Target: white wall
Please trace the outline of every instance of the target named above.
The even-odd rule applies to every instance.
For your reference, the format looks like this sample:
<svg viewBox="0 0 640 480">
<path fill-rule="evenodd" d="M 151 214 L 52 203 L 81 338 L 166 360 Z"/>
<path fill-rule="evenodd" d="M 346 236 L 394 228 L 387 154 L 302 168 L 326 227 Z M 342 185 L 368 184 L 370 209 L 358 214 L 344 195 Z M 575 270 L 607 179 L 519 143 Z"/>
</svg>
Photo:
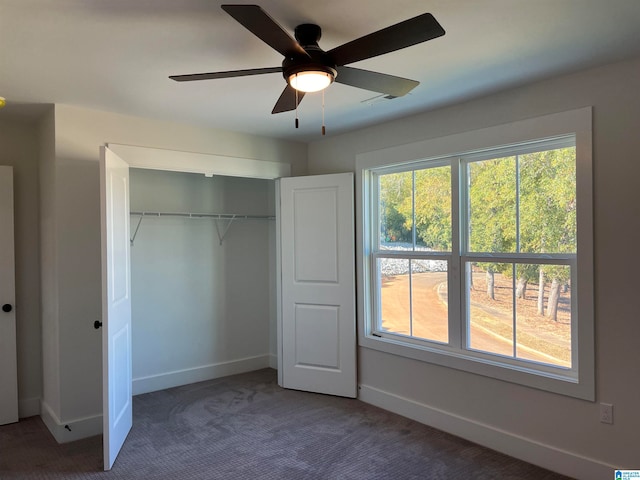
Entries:
<svg viewBox="0 0 640 480">
<path fill-rule="evenodd" d="M 389 402 L 386 406 L 492 447 L 580 478 L 606 478 L 614 467 L 638 468 L 640 419 L 640 383 L 638 379 L 638 342 L 640 331 L 635 295 L 640 285 L 632 255 L 640 242 L 638 190 L 640 139 L 640 59 L 536 83 L 465 103 L 312 143 L 309 147 L 309 174 L 354 171 L 356 154 L 557 112 L 593 105 L 595 265 L 596 404 L 366 349 L 359 348 L 359 381 L 373 403 Z M 613 403 L 615 425 L 600 424 L 598 402 Z"/>
<path fill-rule="evenodd" d="M 38 223 L 38 146 L 36 125 L 29 122 L 4 119 L 0 117 L 0 165 L 8 165 L 13 167 L 14 179 L 14 203 L 16 290 L 16 309 L 18 385 L 19 411 L 20 417 L 35 415 L 39 414 L 39 401 L 42 389 L 42 372 L 40 310 L 39 232 Z"/>
<path fill-rule="evenodd" d="M 263 368 L 269 366 L 270 284 L 269 258 L 276 255 L 269 243 L 270 220 L 237 220 L 232 223 L 220 245 L 214 220 L 171 217 L 144 217 L 131 250 L 132 258 L 132 333 L 134 394 L 147 392 L 225 375 Z M 131 211 L 223 213 L 262 215 L 275 214 L 268 211 L 270 185 L 274 181 L 215 176 L 209 179 L 205 175 L 134 169 L 130 172 Z M 132 235 L 140 217 L 131 216 Z M 218 225 L 222 234 L 228 221 L 219 219 Z"/>
<path fill-rule="evenodd" d="M 102 408 L 101 331 L 93 329 L 93 322 L 101 318 L 100 229 L 98 155 L 100 145 L 115 143 L 289 163 L 293 174 L 306 170 L 306 145 L 247 135 L 139 118 L 63 105 L 55 105 L 55 163 L 48 174 L 45 189 L 51 189 L 51 181 L 55 184 L 54 190 L 48 194 L 52 212 L 43 219 L 47 234 L 43 236 L 43 277 L 51 294 L 43 295 L 43 329 L 53 334 L 44 339 L 45 364 L 52 366 L 46 376 L 43 403 L 45 421 L 59 441 L 66 441 L 96 433 L 100 428 L 100 417 Z M 50 168 L 49 162 L 43 162 L 43 167 Z M 70 424 L 71 433 L 63 427 Z"/>
</svg>

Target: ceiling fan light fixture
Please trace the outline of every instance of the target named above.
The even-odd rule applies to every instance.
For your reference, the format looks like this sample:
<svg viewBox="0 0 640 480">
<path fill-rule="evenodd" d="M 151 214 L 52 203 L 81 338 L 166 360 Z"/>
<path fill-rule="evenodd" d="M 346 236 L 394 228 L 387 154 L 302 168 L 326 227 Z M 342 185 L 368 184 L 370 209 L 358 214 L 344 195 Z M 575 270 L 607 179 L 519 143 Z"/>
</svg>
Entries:
<svg viewBox="0 0 640 480">
<path fill-rule="evenodd" d="M 320 91 L 328 87 L 334 80 L 334 75 L 325 71 L 317 70 L 310 70 L 306 71 L 303 71 L 291 74 L 288 78 L 289 85 L 296 90 L 304 92 L 315 92 Z"/>
<path fill-rule="evenodd" d="M 420 83 L 417 81 L 362 69 L 349 67 L 347 65 L 394 52 L 445 35 L 444 29 L 430 13 L 425 13 L 355 39 L 326 51 L 318 45 L 322 32 L 319 25 L 307 23 L 296 25 L 293 38 L 266 12 L 258 5 L 225 4 L 220 7 L 250 32 L 284 57 L 281 67 L 260 68 L 170 76 L 172 80 L 182 82 L 186 81 L 241 77 L 281 72 L 287 84 L 272 110 L 272 114 L 296 110 L 306 92 L 322 92 L 335 81 L 351 86 L 384 94 L 388 99 L 405 95 Z"/>
</svg>

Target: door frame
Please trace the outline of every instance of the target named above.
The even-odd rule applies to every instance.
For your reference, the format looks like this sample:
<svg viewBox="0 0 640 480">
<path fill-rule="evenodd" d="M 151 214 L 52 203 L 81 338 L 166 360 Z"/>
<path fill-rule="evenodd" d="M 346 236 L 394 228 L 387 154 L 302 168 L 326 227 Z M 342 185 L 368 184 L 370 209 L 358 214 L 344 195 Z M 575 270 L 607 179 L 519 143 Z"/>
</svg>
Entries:
<svg viewBox="0 0 640 480">
<path fill-rule="evenodd" d="M 105 144 L 104 148 L 109 149 L 127 164 L 129 168 L 138 168 L 167 171 L 202 174 L 207 176 L 218 175 L 277 180 L 275 179 L 290 175 L 290 164 L 244 158 L 230 157 L 211 154 L 205 154 L 117 144 Z M 105 244 L 101 245 L 101 256 L 106 257 Z M 106 369 L 102 368 L 103 386 L 105 383 Z M 101 189 L 106 187 L 104 178 L 100 178 Z M 103 398 L 108 398 L 110 393 L 106 390 L 103 394 Z M 104 352 L 103 363 L 110 360 Z M 104 295 L 106 285 L 103 280 L 102 290 Z M 101 220 L 101 228 L 105 228 L 104 220 Z M 103 317 L 103 323 L 108 320 Z M 103 455 L 106 450 L 103 446 Z"/>
</svg>

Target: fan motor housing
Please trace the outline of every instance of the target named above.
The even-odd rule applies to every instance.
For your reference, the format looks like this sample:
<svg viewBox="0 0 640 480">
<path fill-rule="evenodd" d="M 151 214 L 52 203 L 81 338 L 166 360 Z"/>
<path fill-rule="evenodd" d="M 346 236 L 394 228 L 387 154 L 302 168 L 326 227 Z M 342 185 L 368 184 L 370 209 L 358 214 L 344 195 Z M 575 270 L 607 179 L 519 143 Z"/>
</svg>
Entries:
<svg viewBox="0 0 640 480">
<path fill-rule="evenodd" d="M 318 25 L 312 24 L 300 24 L 295 29 L 295 38 L 303 49 L 308 53 L 309 57 L 304 56 L 289 56 L 284 59 L 282 65 L 283 77 L 288 81 L 289 77 L 298 73 L 312 70 L 325 72 L 331 75 L 333 81 L 337 75 L 337 70 L 336 65 L 330 56 L 319 47 L 318 42 L 321 37 L 321 29 Z"/>
<path fill-rule="evenodd" d="M 321 27 L 315 24 L 301 24 L 296 27 L 294 31 L 294 36 L 300 45 L 304 47 L 307 45 L 317 45 L 321 37 L 322 32 Z"/>
</svg>

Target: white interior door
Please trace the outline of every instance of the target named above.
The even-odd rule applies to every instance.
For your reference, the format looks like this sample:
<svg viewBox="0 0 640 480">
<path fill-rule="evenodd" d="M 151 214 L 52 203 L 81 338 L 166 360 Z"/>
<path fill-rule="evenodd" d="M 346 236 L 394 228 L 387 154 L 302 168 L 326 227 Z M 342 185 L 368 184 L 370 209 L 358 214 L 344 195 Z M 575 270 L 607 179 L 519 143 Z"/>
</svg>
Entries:
<svg viewBox="0 0 640 480">
<path fill-rule="evenodd" d="M 354 254 L 354 177 L 352 173 L 286 178 L 280 179 L 280 211 L 281 303 L 281 342 L 280 383 L 282 387 L 349 397 L 356 397 L 355 261 Z"/>
<path fill-rule="evenodd" d="M 106 147 L 102 147 L 100 168 L 101 192 L 102 258 L 102 277 L 103 300 L 102 304 L 103 338 L 103 432 L 104 470 L 110 470 L 132 426 L 131 303 L 130 275 L 129 198 L 129 165 Z"/>
<path fill-rule="evenodd" d="M 16 344 L 15 287 L 14 229 L 13 214 L 14 209 L 13 194 L 13 169 L 9 166 L 0 166 L 0 307 L 0 425 L 11 423 L 18 421 L 17 359 Z"/>
</svg>

